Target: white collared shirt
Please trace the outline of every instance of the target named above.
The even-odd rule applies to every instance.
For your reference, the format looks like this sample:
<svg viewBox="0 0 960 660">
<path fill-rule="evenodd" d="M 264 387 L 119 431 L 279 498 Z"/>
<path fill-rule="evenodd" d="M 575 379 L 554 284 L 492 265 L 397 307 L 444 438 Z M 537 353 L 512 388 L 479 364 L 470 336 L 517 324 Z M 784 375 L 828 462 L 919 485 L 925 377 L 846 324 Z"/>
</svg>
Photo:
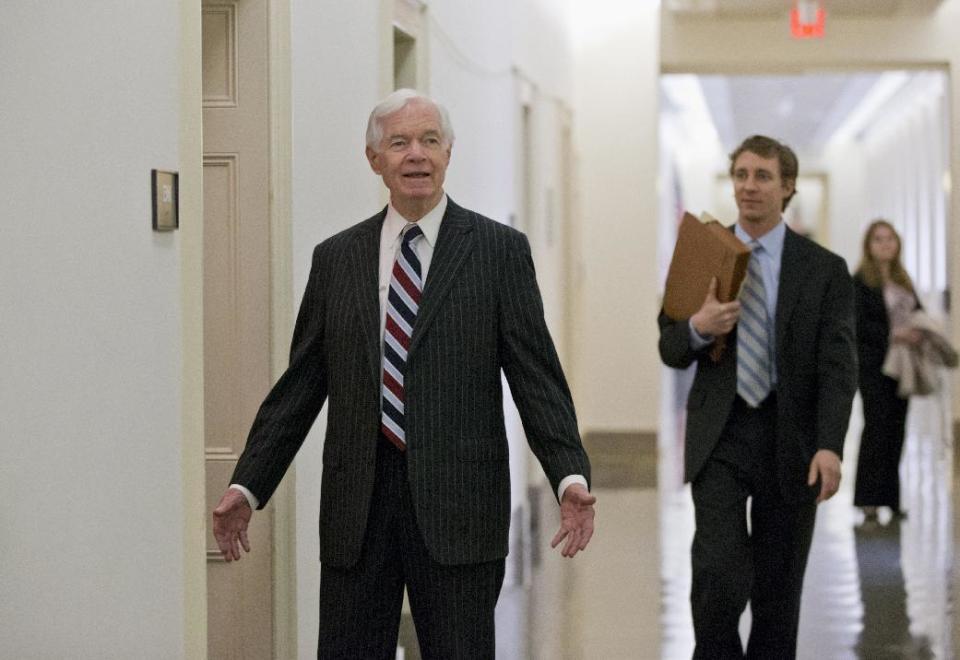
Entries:
<svg viewBox="0 0 960 660">
<path fill-rule="evenodd" d="M 391 204 L 388 207 L 381 231 L 379 257 L 379 269 L 378 290 L 380 310 L 380 331 L 381 345 L 384 334 L 386 311 L 386 303 L 394 264 L 401 245 L 401 237 L 404 230 L 411 222 L 405 219 Z M 439 203 L 416 223 L 423 231 L 423 239 L 415 242 L 414 248 L 421 265 L 421 280 L 426 288 L 427 278 L 441 223 L 447 207 L 448 198 L 444 194 Z"/>
</svg>

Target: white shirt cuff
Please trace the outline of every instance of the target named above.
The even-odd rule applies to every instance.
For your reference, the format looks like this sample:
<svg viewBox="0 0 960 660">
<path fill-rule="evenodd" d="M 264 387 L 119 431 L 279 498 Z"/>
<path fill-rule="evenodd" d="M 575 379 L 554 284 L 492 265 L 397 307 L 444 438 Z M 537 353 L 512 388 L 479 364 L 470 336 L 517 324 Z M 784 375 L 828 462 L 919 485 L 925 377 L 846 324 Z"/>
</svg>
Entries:
<svg viewBox="0 0 960 660">
<path fill-rule="evenodd" d="M 690 345 L 693 350 L 699 350 L 714 342 L 715 337 L 710 336 L 703 336 L 698 333 L 691 320 L 689 321 L 690 337 Z"/>
<path fill-rule="evenodd" d="M 580 484 L 589 490 L 587 482 L 584 476 L 577 474 L 573 475 L 569 475 L 562 480 L 558 486 L 558 500 L 562 502 L 563 495 L 568 486 L 575 484 Z"/>
<path fill-rule="evenodd" d="M 257 510 L 259 505 L 259 501 L 257 497 L 250 491 L 245 487 L 241 485 L 237 484 L 231 484 L 230 488 L 240 491 L 246 498 L 251 507 L 252 510 Z"/>
</svg>

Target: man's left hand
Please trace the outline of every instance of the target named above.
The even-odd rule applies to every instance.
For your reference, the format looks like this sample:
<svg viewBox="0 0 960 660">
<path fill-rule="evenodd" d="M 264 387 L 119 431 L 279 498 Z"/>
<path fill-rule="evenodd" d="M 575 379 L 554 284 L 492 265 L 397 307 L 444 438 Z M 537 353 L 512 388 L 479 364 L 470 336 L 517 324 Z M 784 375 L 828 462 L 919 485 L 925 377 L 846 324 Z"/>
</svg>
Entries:
<svg viewBox="0 0 960 660">
<path fill-rule="evenodd" d="M 590 494 L 582 484 L 571 484 L 564 492 L 560 507 L 561 515 L 561 523 L 560 528 L 551 542 L 551 547 L 555 548 L 566 538 L 566 542 L 561 552 L 562 556 L 572 558 L 580 551 L 585 549 L 593 534 L 595 511 L 593 506 L 596 501 L 596 497 Z"/>
<path fill-rule="evenodd" d="M 840 459 L 837 454 L 830 450 L 822 449 L 816 452 L 811 462 L 808 474 L 808 486 L 814 486 L 819 478 L 821 485 L 821 489 L 816 501 L 818 504 L 831 498 L 838 490 L 841 477 L 841 468 Z"/>
</svg>

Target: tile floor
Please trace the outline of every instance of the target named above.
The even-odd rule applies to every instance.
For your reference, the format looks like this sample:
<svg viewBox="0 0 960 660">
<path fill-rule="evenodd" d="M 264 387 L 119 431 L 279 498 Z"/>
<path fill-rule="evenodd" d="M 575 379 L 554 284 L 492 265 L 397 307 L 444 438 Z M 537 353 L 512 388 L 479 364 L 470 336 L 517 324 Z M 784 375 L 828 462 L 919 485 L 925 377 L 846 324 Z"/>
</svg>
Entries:
<svg viewBox="0 0 960 660">
<path fill-rule="evenodd" d="M 901 470 L 903 505 L 909 516 L 900 522 L 882 514 L 880 525 L 864 527 L 851 501 L 862 416 L 856 404 L 847 443 L 841 492 L 820 509 L 805 582 L 798 659 L 901 659 L 953 658 L 951 564 L 954 533 L 952 497 L 953 452 L 946 391 L 939 396 L 912 401 Z M 688 601 L 689 577 L 689 548 L 693 532 L 693 517 L 689 489 L 681 484 L 675 421 L 664 424 L 659 445 L 658 487 L 598 488 L 598 533 L 586 555 L 563 564 L 547 554 L 544 561 L 556 573 L 563 570 L 568 588 L 563 607 L 539 606 L 526 612 L 527 639 L 518 644 L 516 631 L 508 636 L 510 624 L 523 618 L 502 615 L 497 633 L 505 637 L 497 657 L 582 660 L 690 659 L 693 643 Z M 553 627 L 563 631 L 559 644 L 546 644 L 536 638 L 538 619 L 558 618 L 562 610 L 564 618 Z M 521 600 L 515 590 L 506 590 L 500 608 L 505 612 Z M 531 603 L 546 586 L 535 576 L 525 595 Z M 744 628 L 749 624 L 749 612 L 744 615 Z"/>
</svg>

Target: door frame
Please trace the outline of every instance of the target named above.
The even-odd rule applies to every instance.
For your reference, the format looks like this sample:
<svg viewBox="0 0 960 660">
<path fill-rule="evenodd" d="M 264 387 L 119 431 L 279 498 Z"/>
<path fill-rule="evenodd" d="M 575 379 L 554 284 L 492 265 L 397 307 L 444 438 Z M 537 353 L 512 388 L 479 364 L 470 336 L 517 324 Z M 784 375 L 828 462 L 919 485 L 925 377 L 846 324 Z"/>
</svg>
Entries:
<svg viewBox="0 0 960 660">
<path fill-rule="evenodd" d="M 210 512 L 206 511 L 204 475 L 203 338 L 202 69 L 202 13 L 200 0 L 180 0 L 180 77 L 179 178 L 182 330 L 183 338 L 181 404 L 183 527 L 184 658 L 206 658 L 207 652 L 206 533 Z M 293 327 L 291 162 L 292 150 L 290 0 L 268 0 L 269 97 L 270 347 L 271 380 L 277 379 L 287 366 L 289 338 Z M 273 600 L 274 654 L 275 658 L 291 658 L 297 655 L 294 474 L 290 472 L 274 496 Z"/>
<path fill-rule="evenodd" d="M 290 0 L 268 0 L 269 42 L 269 124 L 270 160 L 269 164 L 270 224 L 270 338 L 271 379 L 274 383 L 287 368 L 289 361 L 289 344 L 294 322 L 294 308 L 292 262 L 292 121 Z M 274 658 L 297 658 L 296 512 L 295 491 L 296 466 L 294 462 L 274 495 L 273 566 L 274 597 L 273 602 Z"/>
</svg>

